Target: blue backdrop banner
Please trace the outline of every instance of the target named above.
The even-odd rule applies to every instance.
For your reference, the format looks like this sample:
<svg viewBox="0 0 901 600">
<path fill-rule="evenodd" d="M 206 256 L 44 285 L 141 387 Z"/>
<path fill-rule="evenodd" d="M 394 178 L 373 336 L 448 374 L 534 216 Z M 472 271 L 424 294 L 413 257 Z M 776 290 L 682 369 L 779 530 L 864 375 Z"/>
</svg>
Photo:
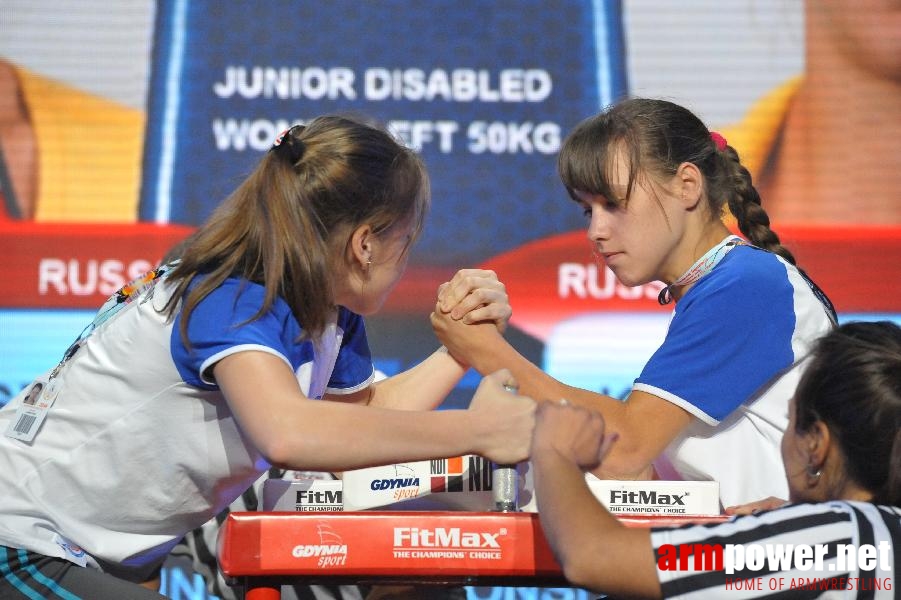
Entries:
<svg viewBox="0 0 901 600">
<path fill-rule="evenodd" d="M 413 264 L 468 266 L 537 238 L 582 227 L 579 213 L 562 205 L 565 194 L 555 173 L 555 156 L 568 128 L 626 92 L 620 2 L 560 0 L 551 12 L 544 1 L 433 0 L 414 3 L 399 1 L 365 2 L 341 0 L 325 3 L 276 0 L 255 4 L 168 0 L 158 3 L 141 203 L 141 220 L 197 225 L 228 195 L 284 128 L 322 114 L 349 112 L 370 116 L 384 123 L 408 145 L 420 151 L 432 176 L 433 208 L 422 239 L 412 257 Z"/>
</svg>

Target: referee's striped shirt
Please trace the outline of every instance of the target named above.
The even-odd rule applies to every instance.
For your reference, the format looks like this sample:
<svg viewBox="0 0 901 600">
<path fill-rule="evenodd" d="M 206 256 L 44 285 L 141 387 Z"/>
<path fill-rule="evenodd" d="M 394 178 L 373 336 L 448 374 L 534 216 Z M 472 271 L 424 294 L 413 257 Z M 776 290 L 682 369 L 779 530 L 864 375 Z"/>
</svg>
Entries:
<svg viewBox="0 0 901 600">
<path fill-rule="evenodd" d="M 888 600 L 901 597 L 895 586 L 901 552 L 901 509 L 862 502 L 832 501 L 812 504 L 794 504 L 754 515 L 739 517 L 724 523 L 653 529 L 651 535 L 663 596 L 667 598 L 728 598 L 732 600 L 747 598 L 827 598 Z M 723 558 L 717 565 L 718 550 Z"/>
</svg>

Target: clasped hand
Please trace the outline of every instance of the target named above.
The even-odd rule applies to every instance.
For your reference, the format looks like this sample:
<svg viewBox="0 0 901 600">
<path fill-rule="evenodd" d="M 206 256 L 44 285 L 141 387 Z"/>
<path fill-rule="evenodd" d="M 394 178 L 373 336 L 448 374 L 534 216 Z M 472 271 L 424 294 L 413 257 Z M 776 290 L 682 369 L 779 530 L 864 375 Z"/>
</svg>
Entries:
<svg viewBox="0 0 901 600">
<path fill-rule="evenodd" d="M 479 347 L 484 348 L 492 338 L 496 338 L 506 330 L 512 312 L 505 286 L 493 271 L 478 269 L 462 269 L 449 281 L 439 287 L 436 305 L 430 319 L 435 334 L 457 361 L 469 365 L 473 364 L 474 354 Z"/>
<path fill-rule="evenodd" d="M 606 434 L 604 417 L 598 412 L 570 404 L 564 400 L 539 402 L 537 411 L 536 425 L 533 435 L 531 452 L 534 457 L 546 453 L 553 453 L 566 460 L 577 465 L 584 471 L 590 471 L 598 468 L 618 437 L 617 433 Z"/>
</svg>

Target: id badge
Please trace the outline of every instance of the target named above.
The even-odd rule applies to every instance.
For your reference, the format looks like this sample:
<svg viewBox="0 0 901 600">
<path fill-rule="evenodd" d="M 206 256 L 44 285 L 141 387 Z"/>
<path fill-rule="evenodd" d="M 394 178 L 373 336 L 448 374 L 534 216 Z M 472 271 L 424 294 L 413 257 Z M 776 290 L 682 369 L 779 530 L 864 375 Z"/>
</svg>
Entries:
<svg viewBox="0 0 901 600">
<path fill-rule="evenodd" d="M 33 441 L 58 393 L 59 382 L 55 379 L 49 380 L 42 378 L 32 383 L 17 409 L 13 419 L 8 425 L 5 434 L 8 437 L 26 442 Z"/>
</svg>

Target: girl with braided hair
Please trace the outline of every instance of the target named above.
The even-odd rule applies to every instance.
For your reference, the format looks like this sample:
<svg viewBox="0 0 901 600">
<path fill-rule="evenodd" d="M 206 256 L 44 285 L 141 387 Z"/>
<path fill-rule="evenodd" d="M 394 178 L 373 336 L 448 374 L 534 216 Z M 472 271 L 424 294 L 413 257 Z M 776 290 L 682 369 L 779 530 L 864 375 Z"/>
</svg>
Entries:
<svg viewBox="0 0 901 600">
<path fill-rule="evenodd" d="M 467 410 L 433 411 L 469 368 L 441 349 L 404 373 L 376 382 L 363 318 L 378 311 L 403 272 L 430 202 L 428 176 L 419 157 L 379 127 L 346 117 L 322 117 L 287 131 L 240 186 L 176 252 L 179 259 L 156 269 L 114 294 L 52 369 L 0 410 L 0 534 L 0 598 L 159 598 L 152 584 L 163 560 L 182 537 L 220 513 L 270 467 L 327 472 L 475 453 L 504 464 L 526 459 L 536 403 L 504 389 L 517 383 L 504 371 L 484 379 Z M 511 313 L 503 287 L 492 273 L 467 270 L 464 309 L 502 329 Z M 36 406 L 25 406 L 22 399 L 39 384 L 43 388 Z"/>
<path fill-rule="evenodd" d="M 660 295 L 661 304 L 676 303 L 665 340 L 646 364 L 625 401 L 567 385 L 549 376 L 522 356 L 494 328 L 466 324 L 467 319 L 451 312 L 460 289 L 456 281 L 442 291 L 431 321 L 438 336 L 454 356 L 484 373 L 503 367 L 510 369 L 527 395 L 540 399 L 563 399 L 602 412 L 609 430 L 621 439 L 594 474 L 605 479 L 663 478 L 719 481 L 723 506 L 740 504 L 771 496 L 786 498 L 787 486 L 780 466 L 779 441 L 788 421 L 788 404 L 804 367 L 799 361 L 815 340 L 833 328 L 836 316 L 824 294 L 805 276 L 773 230 L 749 175 L 728 143 L 688 110 L 664 99 L 626 99 L 578 125 L 567 137 L 558 156 L 558 171 L 567 192 L 588 217 L 588 235 L 597 255 L 624 285 L 635 286 L 658 280 L 666 284 Z M 743 236 L 733 235 L 726 223 L 728 207 Z"/>
</svg>

